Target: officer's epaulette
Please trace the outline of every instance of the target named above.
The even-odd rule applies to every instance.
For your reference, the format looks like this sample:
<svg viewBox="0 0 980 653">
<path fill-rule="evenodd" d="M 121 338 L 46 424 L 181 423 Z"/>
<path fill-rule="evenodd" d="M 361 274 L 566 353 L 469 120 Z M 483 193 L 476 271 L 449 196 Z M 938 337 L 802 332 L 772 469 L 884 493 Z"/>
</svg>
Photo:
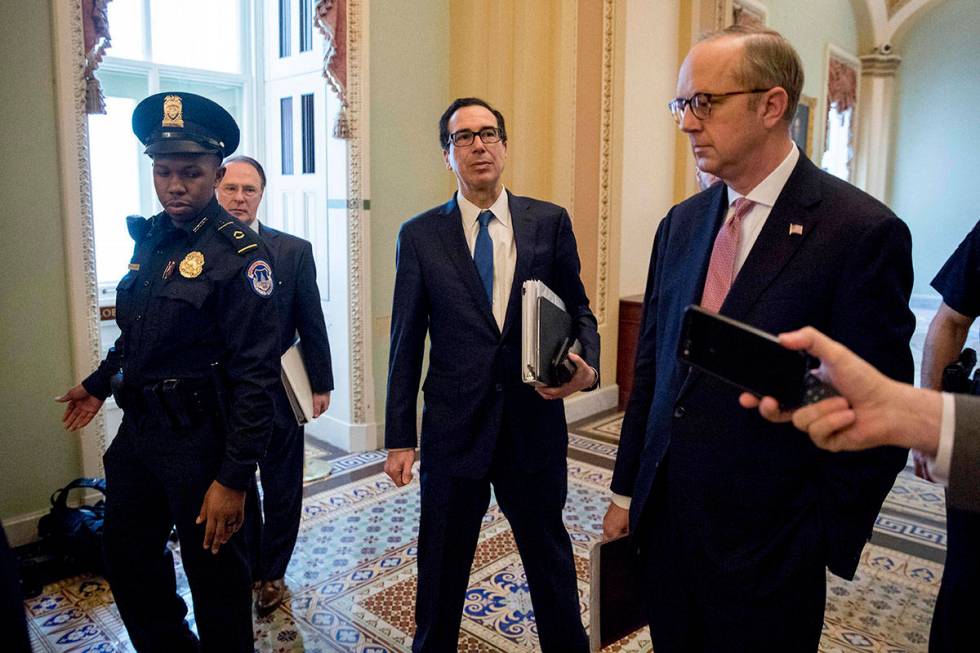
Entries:
<svg viewBox="0 0 980 653">
<path fill-rule="evenodd" d="M 126 223 L 128 232 L 135 242 L 139 243 L 144 239 L 152 224 L 151 220 L 138 215 L 131 215 L 126 217 Z"/>
<path fill-rule="evenodd" d="M 239 222 L 228 218 L 218 216 L 215 228 L 218 232 L 222 234 L 230 240 L 233 248 L 239 255 L 245 255 L 250 253 L 259 248 L 260 243 L 258 235 L 251 229 Z"/>
</svg>

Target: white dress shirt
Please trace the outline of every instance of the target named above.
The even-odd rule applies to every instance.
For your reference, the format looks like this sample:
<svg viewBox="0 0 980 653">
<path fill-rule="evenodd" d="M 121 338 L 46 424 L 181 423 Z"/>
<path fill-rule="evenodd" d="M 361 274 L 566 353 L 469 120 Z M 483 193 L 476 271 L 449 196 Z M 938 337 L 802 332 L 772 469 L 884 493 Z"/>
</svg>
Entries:
<svg viewBox="0 0 980 653">
<path fill-rule="evenodd" d="M 750 253 L 772 209 L 788 180 L 799 159 L 800 153 L 794 142 L 789 152 L 782 162 L 761 182 L 744 197 L 755 203 L 741 221 L 738 245 L 735 261 L 735 278 L 737 276 Z M 728 186 L 727 188 L 729 206 L 725 218 L 725 222 L 731 219 L 735 209 L 734 202 L 744 196 Z M 628 510 L 632 498 L 614 493 L 612 499 L 617 506 Z"/>
<path fill-rule="evenodd" d="M 492 313 L 499 328 L 502 332 L 516 267 L 517 252 L 508 199 L 507 190 L 503 189 L 489 209 L 495 217 L 488 223 L 488 231 L 492 241 L 493 253 L 493 268 Z M 480 227 L 478 217 L 483 210 L 465 198 L 462 193 L 457 192 L 456 196 L 461 215 L 463 230 L 472 258 Z"/>
<path fill-rule="evenodd" d="M 770 174 L 744 197 L 754 202 L 753 208 L 741 219 L 740 232 L 735 262 L 735 273 L 736 277 L 755 243 L 773 207 L 789 178 L 799 159 L 799 151 L 795 143 L 786 157 Z M 729 208 L 725 218 L 726 223 L 734 213 L 734 204 L 742 195 L 729 186 L 727 188 Z"/>
</svg>

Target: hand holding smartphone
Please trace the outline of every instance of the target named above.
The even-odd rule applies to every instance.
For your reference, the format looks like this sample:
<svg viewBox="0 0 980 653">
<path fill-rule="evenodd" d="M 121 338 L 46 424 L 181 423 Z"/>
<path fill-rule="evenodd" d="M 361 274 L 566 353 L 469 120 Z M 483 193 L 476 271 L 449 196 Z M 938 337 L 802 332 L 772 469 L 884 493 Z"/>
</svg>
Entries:
<svg viewBox="0 0 980 653">
<path fill-rule="evenodd" d="M 838 394 L 833 388 L 819 380 L 811 371 L 820 362 L 803 352 L 784 348 L 775 336 L 733 319 L 690 305 L 685 310 L 678 354 L 680 360 L 739 388 L 759 396 L 773 396 L 783 410 L 789 410 Z"/>
</svg>

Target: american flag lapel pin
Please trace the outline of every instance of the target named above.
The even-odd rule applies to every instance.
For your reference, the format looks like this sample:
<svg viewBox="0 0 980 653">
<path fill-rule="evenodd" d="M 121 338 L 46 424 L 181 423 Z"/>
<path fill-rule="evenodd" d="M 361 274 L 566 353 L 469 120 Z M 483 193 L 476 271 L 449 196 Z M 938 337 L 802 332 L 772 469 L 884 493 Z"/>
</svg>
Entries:
<svg viewBox="0 0 980 653">
<path fill-rule="evenodd" d="M 803 225 L 794 223 L 790 223 L 789 228 L 789 235 L 796 235 L 803 236 Z"/>
</svg>

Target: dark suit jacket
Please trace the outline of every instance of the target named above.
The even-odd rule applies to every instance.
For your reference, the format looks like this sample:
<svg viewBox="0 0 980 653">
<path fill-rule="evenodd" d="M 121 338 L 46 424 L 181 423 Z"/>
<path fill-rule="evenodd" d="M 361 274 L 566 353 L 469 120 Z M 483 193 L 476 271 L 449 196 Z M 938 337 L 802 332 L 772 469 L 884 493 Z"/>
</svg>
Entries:
<svg viewBox="0 0 980 653">
<path fill-rule="evenodd" d="M 955 432 L 950 470 L 948 501 L 955 507 L 980 513 L 980 398 L 961 395 L 956 395 L 955 400 Z"/>
<path fill-rule="evenodd" d="M 598 370 L 599 344 L 597 325 L 579 276 L 580 264 L 570 219 L 565 209 L 549 203 L 508 194 L 517 252 L 515 273 L 503 329 L 498 329 L 464 236 L 457 199 L 418 215 L 402 225 L 397 242 L 385 432 L 386 448 L 416 447 L 417 398 L 426 334 L 430 336 L 429 367 L 423 386 L 424 400 L 421 436 L 421 463 L 424 470 L 430 465 L 456 476 L 479 478 L 487 473 L 502 426 L 508 428 L 514 440 L 516 458 L 527 472 L 564 459 L 568 442 L 563 401 L 546 401 L 521 380 L 521 288 L 524 280 L 540 279 L 562 298 L 577 327 L 577 336 L 585 349 L 581 357 Z"/>
<path fill-rule="evenodd" d="M 312 390 L 317 393 L 331 392 L 334 387 L 330 348 L 316 278 L 316 271 L 311 242 L 277 230 L 260 223 L 259 233 L 271 251 L 276 266 L 277 280 L 276 296 L 279 319 L 282 354 L 294 344 L 298 335 L 302 343 L 302 353 Z M 292 416 L 287 400 L 284 409 Z M 277 398 L 277 405 L 282 404 L 282 399 Z"/>
<path fill-rule="evenodd" d="M 829 454 L 814 447 L 807 436 L 787 424 L 772 424 L 737 404 L 738 390 L 678 363 L 676 356 L 682 312 L 687 305 L 700 302 L 713 241 L 728 207 L 726 185 L 718 184 L 674 207 L 659 226 L 650 263 L 633 389 L 624 421 L 612 490 L 632 497 L 630 524 L 638 525 L 660 465 L 668 452 L 668 493 L 685 521 L 680 525 L 716 559 L 739 564 L 766 561 L 777 547 L 792 557 L 803 547 L 818 547 L 832 572 L 850 579 L 884 498 L 906 461 L 907 451 L 888 447 L 852 454 Z M 811 324 L 840 341 L 888 375 L 907 382 L 912 380 L 913 364 L 909 344 L 915 321 L 907 305 L 912 285 L 911 239 L 908 227 L 885 206 L 854 187 L 822 171 L 801 155 L 721 309 L 721 313 L 775 334 Z M 790 224 L 802 225 L 803 235 L 790 235 Z"/>
</svg>

